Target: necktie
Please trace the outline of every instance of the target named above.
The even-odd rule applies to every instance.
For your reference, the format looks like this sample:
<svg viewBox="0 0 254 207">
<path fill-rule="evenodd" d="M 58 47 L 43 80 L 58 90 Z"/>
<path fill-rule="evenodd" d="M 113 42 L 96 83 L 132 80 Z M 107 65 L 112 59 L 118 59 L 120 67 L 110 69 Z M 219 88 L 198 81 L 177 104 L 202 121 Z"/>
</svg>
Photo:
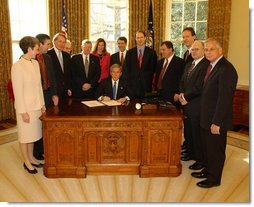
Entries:
<svg viewBox="0 0 254 207">
<path fill-rule="evenodd" d="M 189 78 L 191 72 L 194 68 L 195 66 L 195 62 L 193 60 L 193 62 L 187 73 L 187 78 Z"/>
<path fill-rule="evenodd" d="M 168 64 L 168 59 L 166 59 L 166 62 L 163 67 L 161 71 L 159 76 L 157 85 L 157 89 L 161 89 L 161 82 L 166 69 Z"/>
<path fill-rule="evenodd" d="M 63 61 L 62 53 L 59 49 L 59 56 L 58 54 L 59 62 L 60 64 L 63 72 L 64 72 Z"/>
<path fill-rule="evenodd" d="M 139 49 L 139 57 L 138 55 L 139 68 L 141 68 L 142 62 L 142 51 L 143 50 Z"/>
<path fill-rule="evenodd" d="M 121 66 L 123 66 L 124 58 L 123 52 L 121 52 L 120 62 Z"/>
<path fill-rule="evenodd" d="M 50 83 L 48 79 L 47 74 L 46 68 L 43 56 L 42 54 L 38 54 L 37 57 L 37 58 L 39 65 L 41 74 L 42 82 L 43 90 L 47 90 L 50 86 Z"/>
<path fill-rule="evenodd" d="M 113 90 L 113 99 L 116 100 L 117 92 L 116 85 L 116 81 L 114 81 Z"/>
<path fill-rule="evenodd" d="M 190 54 L 189 50 L 187 50 L 186 53 L 185 58 L 185 60 L 186 62 Z"/>
<path fill-rule="evenodd" d="M 87 55 L 86 54 L 85 61 L 85 72 L 87 78 L 88 76 L 89 68 L 89 64 Z"/>
<path fill-rule="evenodd" d="M 204 80 L 204 84 L 206 82 L 212 70 L 212 65 L 210 64 L 207 69 L 206 74 Z"/>
</svg>

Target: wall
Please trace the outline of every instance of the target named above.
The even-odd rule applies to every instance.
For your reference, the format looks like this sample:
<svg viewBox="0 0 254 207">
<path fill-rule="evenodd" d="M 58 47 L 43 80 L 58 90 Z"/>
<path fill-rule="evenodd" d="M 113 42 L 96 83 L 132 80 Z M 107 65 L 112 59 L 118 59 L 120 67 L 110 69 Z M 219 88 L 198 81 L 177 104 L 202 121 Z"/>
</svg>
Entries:
<svg viewBox="0 0 254 207">
<path fill-rule="evenodd" d="M 249 53 L 250 49 L 249 32 L 249 1 L 247 0 L 232 0 L 231 16 L 230 31 L 229 46 L 228 55 L 228 59 L 235 67 L 238 73 L 238 84 L 245 85 L 249 85 L 249 76 L 250 68 Z"/>
</svg>

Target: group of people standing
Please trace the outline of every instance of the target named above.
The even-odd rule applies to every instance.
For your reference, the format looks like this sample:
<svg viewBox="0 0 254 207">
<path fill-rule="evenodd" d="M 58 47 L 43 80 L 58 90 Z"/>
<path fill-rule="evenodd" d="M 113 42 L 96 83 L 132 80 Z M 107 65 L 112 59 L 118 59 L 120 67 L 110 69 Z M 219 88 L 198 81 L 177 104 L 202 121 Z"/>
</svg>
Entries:
<svg viewBox="0 0 254 207">
<path fill-rule="evenodd" d="M 234 67 L 223 55 L 221 44 L 216 39 L 210 38 L 203 42 L 196 39 L 195 31 L 191 28 L 185 28 L 182 33 L 183 41 L 187 48 L 184 58 L 185 62 L 185 69 L 180 82 L 179 97 L 179 101 L 183 107 L 184 119 L 184 136 L 185 140 L 182 146 L 181 160 L 185 161 L 192 160 L 196 161 L 188 168 L 192 170 L 200 170 L 202 171 L 190 173 L 193 177 L 204 180 L 197 183 L 198 187 L 208 188 L 221 185 L 221 178 L 225 160 L 225 156 L 227 135 L 227 131 L 232 127 L 233 105 L 233 98 L 237 83 L 238 78 L 237 73 Z"/>
<path fill-rule="evenodd" d="M 46 108 L 52 106 L 57 106 L 59 102 L 69 97 L 81 99 L 117 100 L 121 103 L 131 99 L 140 99 L 152 91 L 157 91 L 162 99 L 171 103 L 179 109 L 183 109 L 184 117 L 184 136 L 185 140 L 182 146 L 182 154 L 181 158 L 183 161 L 196 160 L 189 168 L 202 171 L 190 173 L 193 177 L 206 179 L 197 183 L 198 186 L 207 188 L 220 185 L 222 171 L 225 159 L 226 139 L 227 131 L 232 123 L 232 108 L 233 96 L 237 81 L 237 74 L 232 64 L 226 60 L 222 53 L 222 47 L 216 39 L 209 39 L 204 42 L 196 39 L 195 31 L 189 26 L 182 31 L 183 42 L 187 48 L 183 59 L 174 54 L 174 49 L 172 41 L 162 41 L 160 48 L 161 59 L 157 62 L 157 55 L 154 50 L 146 46 L 146 33 L 142 31 L 136 31 L 136 46 L 128 50 L 126 48 L 128 40 L 124 37 L 119 37 L 117 41 L 119 52 L 111 55 L 107 50 L 105 40 L 99 37 L 92 52 L 92 41 L 86 40 L 81 41 L 81 53 L 70 55 L 65 49 L 67 39 L 64 34 L 58 33 L 52 38 L 53 47 L 51 48 L 51 41 L 49 36 L 45 34 L 39 34 L 35 37 L 27 36 L 21 39 L 19 44 L 24 54 L 13 66 L 11 71 L 15 101 L 19 142 L 24 159 L 24 168 L 30 173 L 37 173 L 36 167 L 42 167 L 43 149 L 41 123 L 39 118 Z"/>
</svg>

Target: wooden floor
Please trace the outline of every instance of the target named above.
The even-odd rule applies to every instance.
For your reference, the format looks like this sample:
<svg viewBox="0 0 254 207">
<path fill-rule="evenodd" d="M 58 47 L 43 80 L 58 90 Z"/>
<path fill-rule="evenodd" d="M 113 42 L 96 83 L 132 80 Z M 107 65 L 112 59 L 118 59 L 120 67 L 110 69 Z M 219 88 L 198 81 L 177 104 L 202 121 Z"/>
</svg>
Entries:
<svg viewBox="0 0 254 207">
<path fill-rule="evenodd" d="M 196 183 L 201 180 L 192 177 L 188 168 L 194 161 L 183 162 L 183 169 L 182 173 L 179 177 L 173 178 L 162 177 L 156 178 L 140 178 L 136 175 L 120 175 L 114 176 L 102 175 L 98 176 L 92 175 L 88 175 L 86 179 L 72 179 L 68 178 L 62 179 L 49 179 L 44 176 L 41 168 L 37 175 L 32 175 L 23 169 L 23 164 L 19 146 L 17 141 L 12 141 L 8 143 L 0 145 L 0 201 L 9 202 L 250 202 L 249 152 L 245 150 L 229 145 L 227 147 L 227 157 L 223 173 L 221 186 L 208 189 L 203 189 L 196 186 Z"/>
</svg>

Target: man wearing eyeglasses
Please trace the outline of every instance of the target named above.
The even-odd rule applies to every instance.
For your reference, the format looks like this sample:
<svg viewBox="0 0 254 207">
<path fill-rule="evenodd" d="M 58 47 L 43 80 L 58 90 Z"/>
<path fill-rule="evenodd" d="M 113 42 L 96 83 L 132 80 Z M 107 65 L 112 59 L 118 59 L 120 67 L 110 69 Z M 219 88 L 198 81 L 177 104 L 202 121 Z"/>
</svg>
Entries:
<svg viewBox="0 0 254 207">
<path fill-rule="evenodd" d="M 193 61 L 186 64 L 184 73 L 180 82 L 180 91 L 179 100 L 183 108 L 185 117 L 186 117 L 184 121 L 185 135 L 189 139 L 186 139 L 186 145 L 187 149 L 186 152 L 182 152 L 181 160 L 186 161 L 192 159 L 196 162 L 190 166 L 189 165 L 189 169 L 194 170 L 199 170 L 203 168 L 203 156 L 202 143 L 200 131 L 200 108 L 201 94 L 206 73 L 206 71 L 209 65 L 209 61 L 204 57 L 204 44 L 201 40 L 196 40 L 193 44 L 191 50 Z"/>
</svg>

